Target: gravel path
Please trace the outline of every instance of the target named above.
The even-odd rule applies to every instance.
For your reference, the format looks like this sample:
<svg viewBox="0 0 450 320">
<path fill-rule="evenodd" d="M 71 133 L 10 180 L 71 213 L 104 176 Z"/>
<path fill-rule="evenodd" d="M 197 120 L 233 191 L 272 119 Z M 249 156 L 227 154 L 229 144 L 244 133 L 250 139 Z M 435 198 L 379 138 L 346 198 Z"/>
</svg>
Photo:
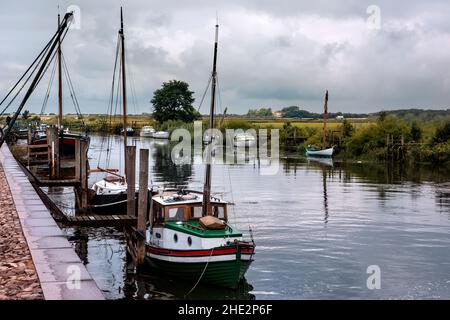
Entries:
<svg viewBox="0 0 450 320">
<path fill-rule="evenodd" d="M 0 163 L 0 300 L 11 299 L 44 299 L 39 280 L 33 263 L 27 243 L 23 234 L 21 226 L 3 169 Z"/>
</svg>

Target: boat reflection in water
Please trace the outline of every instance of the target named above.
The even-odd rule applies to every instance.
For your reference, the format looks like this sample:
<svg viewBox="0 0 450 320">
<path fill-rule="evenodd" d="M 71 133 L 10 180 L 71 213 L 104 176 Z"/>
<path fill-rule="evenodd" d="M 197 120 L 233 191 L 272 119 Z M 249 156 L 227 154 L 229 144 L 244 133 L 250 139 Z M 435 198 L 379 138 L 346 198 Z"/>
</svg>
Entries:
<svg viewBox="0 0 450 320">
<path fill-rule="evenodd" d="M 74 246 L 76 252 L 94 277 L 97 284 L 103 291 L 107 299 L 184 299 L 239 299 L 252 300 L 256 297 L 251 292 L 254 288 L 244 279 L 237 290 L 199 284 L 193 291 L 189 293 L 195 283 L 179 279 L 169 277 L 155 269 L 144 266 L 140 269 L 138 274 L 127 272 L 125 252 L 126 252 L 125 241 L 122 231 L 113 227 L 92 229 L 79 227 L 65 229 L 68 239 Z"/>
<path fill-rule="evenodd" d="M 153 268 L 144 267 L 139 274 L 128 273 L 124 275 L 125 279 L 124 283 L 123 292 L 125 299 L 228 299 L 255 300 L 255 295 L 251 293 L 253 287 L 244 279 L 237 290 L 233 290 L 217 286 L 199 285 L 191 292 L 190 292 L 195 284 L 180 279 L 168 277 L 163 273 L 157 271 Z"/>
</svg>

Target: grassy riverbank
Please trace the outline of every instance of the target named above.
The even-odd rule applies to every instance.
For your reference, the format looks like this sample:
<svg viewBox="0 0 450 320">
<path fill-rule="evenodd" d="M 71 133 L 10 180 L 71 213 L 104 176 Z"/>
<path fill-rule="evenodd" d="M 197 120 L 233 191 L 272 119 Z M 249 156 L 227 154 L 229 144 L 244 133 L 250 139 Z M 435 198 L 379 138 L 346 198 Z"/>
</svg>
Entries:
<svg viewBox="0 0 450 320">
<path fill-rule="evenodd" d="M 372 161 L 407 161 L 417 163 L 443 163 L 450 162 L 450 120 L 444 118 L 440 120 L 405 120 L 397 116 L 382 113 L 377 117 L 339 120 L 333 119 L 329 120 L 327 127 L 327 144 L 335 146 L 336 158 Z M 323 139 L 323 123 L 321 119 L 256 119 L 235 117 L 223 119 L 219 118 L 215 125 L 223 131 L 227 129 L 253 129 L 257 130 L 262 129 L 278 129 L 280 133 L 280 145 L 282 149 L 303 154 L 305 146 L 312 145 L 321 146 Z M 101 133 L 118 133 L 122 127 L 122 118 L 103 115 L 88 115 L 80 119 L 74 115 L 65 115 L 64 120 L 64 127 L 77 131 L 83 131 Z M 171 120 L 163 123 L 156 122 L 148 115 L 128 116 L 128 123 L 138 132 L 144 125 L 151 125 L 157 130 L 172 131 L 177 128 L 183 128 L 193 132 L 193 123 L 186 123 Z M 57 120 L 56 116 L 42 116 L 40 122 L 50 124 L 56 124 Z M 203 121 L 205 129 L 207 121 L 206 117 Z M 39 120 L 34 115 L 31 120 Z"/>
</svg>

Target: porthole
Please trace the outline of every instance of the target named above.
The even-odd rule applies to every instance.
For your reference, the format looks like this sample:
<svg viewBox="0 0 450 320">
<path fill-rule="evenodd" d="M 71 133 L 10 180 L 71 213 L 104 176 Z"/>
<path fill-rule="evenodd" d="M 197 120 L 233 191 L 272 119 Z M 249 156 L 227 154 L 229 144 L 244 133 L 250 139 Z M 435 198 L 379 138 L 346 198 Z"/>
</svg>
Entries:
<svg viewBox="0 0 450 320">
<path fill-rule="evenodd" d="M 192 238 L 189 236 L 187 239 L 188 245 L 191 246 L 192 244 Z"/>
<path fill-rule="evenodd" d="M 178 242 L 178 238 L 177 233 L 176 235 L 175 233 L 173 238 L 175 243 Z"/>
</svg>

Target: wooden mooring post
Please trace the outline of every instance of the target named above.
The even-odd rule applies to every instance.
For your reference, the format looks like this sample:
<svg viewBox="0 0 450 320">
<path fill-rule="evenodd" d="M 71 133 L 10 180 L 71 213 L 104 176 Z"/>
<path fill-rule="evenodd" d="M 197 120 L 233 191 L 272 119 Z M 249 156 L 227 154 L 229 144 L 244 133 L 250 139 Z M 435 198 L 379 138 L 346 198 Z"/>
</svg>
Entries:
<svg viewBox="0 0 450 320">
<path fill-rule="evenodd" d="M 75 189 L 77 210 L 82 212 L 86 212 L 88 208 L 88 199 L 89 195 L 88 184 L 88 160 L 87 156 L 88 148 L 88 142 L 85 140 L 76 139 L 75 144 L 75 180 L 79 181 L 79 185 Z"/>
<path fill-rule="evenodd" d="M 53 126 L 48 128 L 46 133 L 47 137 L 48 153 L 49 175 L 49 179 L 59 179 L 60 175 L 60 165 L 59 142 L 59 138 L 58 131 L 57 127 Z"/>
<path fill-rule="evenodd" d="M 126 149 L 126 160 L 125 158 L 126 163 L 125 168 L 126 166 L 126 172 L 127 194 L 127 215 L 134 216 L 136 215 L 135 193 L 135 184 L 136 162 L 136 146 L 127 146 Z"/>
<path fill-rule="evenodd" d="M 145 255 L 145 246 L 146 230 L 148 203 L 148 187 L 149 165 L 149 149 L 141 149 L 140 152 L 139 182 L 138 214 L 137 225 L 137 231 L 138 235 L 137 240 L 137 264 L 140 265 L 144 263 Z"/>
<path fill-rule="evenodd" d="M 143 264 L 145 259 L 145 251 L 146 229 L 148 210 L 148 200 L 149 156 L 149 149 L 140 149 L 139 170 L 139 188 L 137 218 L 137 224 L 133 227 L 126 227 L 125 231 L 127 242 L 127 270 L 131 271 Z M 135 205 L 135 161 L 136 151 L 135 147 L 127 147 L 127 170 L 128 200 L 128 215 L 136 214 L 135 213 L 136 206 Z"/>
</svg>

